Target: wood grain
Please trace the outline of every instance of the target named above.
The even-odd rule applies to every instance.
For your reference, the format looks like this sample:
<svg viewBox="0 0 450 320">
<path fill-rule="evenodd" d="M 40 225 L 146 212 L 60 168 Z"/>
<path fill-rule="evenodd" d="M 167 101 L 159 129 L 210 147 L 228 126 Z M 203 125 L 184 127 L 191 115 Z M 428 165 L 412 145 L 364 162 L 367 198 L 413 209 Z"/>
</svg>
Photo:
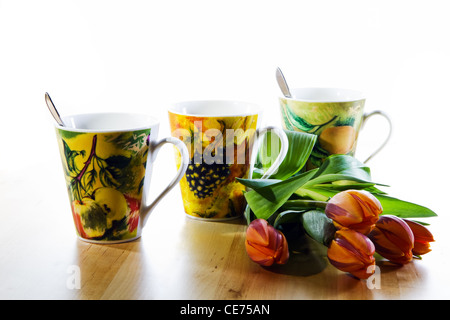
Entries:
<svg viewBox="0 0 450 320">
<path fill-rule="evenodd" d="M 2 172 L 7 179 L 0 182 L 0 192 L 2 196 L 2 231 L 0 235 L 0 299 L 258 299 L 436 299 L 449 298 L 448 287 L 449 249 L 446 240 L 446 217 L 430 218 L 431 228 L 437 241 L 432 245 L 433 252 L 401 268 L 379 261 L 381 289 L 369 289 L 365 281 L 358 280 L 332 267 L 325 258 L 325 248 L 313 243 L 306 251 L 300 246 L 297 254 L 292 256 L 288 265 L 266 268 L 253 263 L 247 256 L 244 245 L 246 225 L 242 219 L 225 222 L 205 222 L 186 217 L 182 209 L 180 194 L 175 190 L 164 200 L 151 215 L 141 238 L 133 242 L 110 245 L 89 244 L 76 238 L 65 189 L 59 175 L 47 179 L 53 190 L 51 196 L 43 192 L 28 192 L 25 202 L 21 190 L 40 190 L 39 186 L 22 174 Z M 80 288 L 70 288 L 73 266 L 80 268 Z"/>
</svg>

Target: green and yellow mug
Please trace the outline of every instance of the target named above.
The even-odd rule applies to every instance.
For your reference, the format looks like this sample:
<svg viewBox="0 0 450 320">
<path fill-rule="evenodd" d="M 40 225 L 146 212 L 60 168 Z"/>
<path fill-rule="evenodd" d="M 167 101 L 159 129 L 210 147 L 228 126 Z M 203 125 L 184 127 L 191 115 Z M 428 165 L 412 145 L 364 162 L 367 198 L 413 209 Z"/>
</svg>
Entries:
<svg viewBox="0 0 450 320">
<path fill-rule="evenodd" d="M 217 100 L 180 102 L 172 106 L 169 111 L 169 117 L 172 136 L 179 138 L 185 143 L 189 152 L 189 163 L 186 173 L 180 182 L 180 186 L 185 212 L 190 217 L 212 221 L 233 219 L 242 216 L 246 205 L 244 195 L 245 187 L 235 178 L 249 178 L 251 169 L 251 165 L 254 161 L 253 154 L 256 138 L 262 137 L 267 131 L 273 131 L 281 140 L 280 154 L 262 178 L 265 178 L 276 172 L 287 153 L 288 141 L 285 132 L 280 128 L 272 127 L 258 128 L 258 121 L 261 115 L 261 109 L 255 104 L 237 101 Z M 175 159 L 179 167 L 182 162 L 178 152 Z"/>
<path fill-rule="evenodd" d="M 392 125 L 388 116 L 383 112 L 378 110 L 365 114 L 364 111 L 365 97 L 361 92 L 353 90 L 330 88 L 296 88 L 291 90 L 292 98 L 279 97 L 280 107 L 282 118 L 283 127 L 288 130 L 305 132 L 317 135 L 318 138 L 307 164 L 307 169 L 319 167 L 327 157 L 333 154 L 345 154 L 354 156 L 358 137 L 361 127 L 371 116 L 378 115 L 382 116 L 389 122 L 389 132 L 386 138 L 379 148 L 374 151 L 364 162 L 366 162 L 379 152 L 386 144 L 390 137 L 392 129 Z"/>
<path fill-rule="evenodd" d="M 56 125 L 56 133 L 73 217 L 78 237 L 83 240 L 94 243 L 116 243 L 134 240 L 140 237 L 142 229 L 150 213 L 161 199 L 178 183 L 185 173 L 188 163 L 188 154 L 185 144 L 172 136 L 157 141 L 159 121 L 151 116 L 125 113 L 97 113 L 95 114 L 82 114 L 63 117 L 64 126 Z M 180 166 L 174 179 L 152 203 L 148 204 L 146 199 L 154 161 L 159 148 L 166 143 L 174 144 L 180 152 Z"/>
</svg>

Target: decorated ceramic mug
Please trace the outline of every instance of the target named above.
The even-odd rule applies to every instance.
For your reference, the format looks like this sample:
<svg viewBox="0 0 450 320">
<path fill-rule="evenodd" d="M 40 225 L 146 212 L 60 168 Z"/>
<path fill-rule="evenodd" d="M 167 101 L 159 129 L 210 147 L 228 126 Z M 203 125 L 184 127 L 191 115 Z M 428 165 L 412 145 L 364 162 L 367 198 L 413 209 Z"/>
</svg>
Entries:
<svg viewBox="0 0 450 320">
<path fill-rule="evenodd" d="M 56 131 L 72 213 L 78 237 L 83 240 L 95 243 L 114 243 L 134 240 L 140 237 L 142 229 L 150 213 L 157 204 L 179 181 L 185 173 L 188 162 L 188 152 L 183 142 L 171 136 L 157 141 L 159 121 L 150 116 L 124 113 L 99 113 L 95 114 L 82 114 L 63 117 L 64 127 L 56 124 Z M 175 144 L 181 155 L 180 165 L 175 177 L 159 196 L 151 204 L 146 201 L 154 161 L 159 148 L 166 143 Z"/>
<path fill-rule="evenodd" d="M 179 138 L 186 144 L 189 152 L 189 163 L 185 176 L 180 180 L 180 185 L 185 212 L 190 217 L 217 221 L 231 219 L 242 216 L 246 204 L 243 192 L 246 188 L 234 178 L 248 178 L 250 174 L 254 146 L 256 147 L 255 138 L 261 137 L 266 131 L 273 131 L 281 140 L 281 148 L 278 157 L 262 178 L 268 177 L 275 172 L 287 153 L 288 141 L 283 129 L 274 127 L 258 128 L 258 121 L 262 110 L 257 105 L 245 102 L 221 100 L 208 100 L 204 101 L 191 101 L 174 104 L 169 111 L 169 117 L 172 136 Z M 178 167 L 182 163 L 179 152 L 176 157 Z"/>
<path fill-rule="evenodd" d="M 389 122 L 389 133 L 384 141 L 364 162 L 368 161 L 384 147 L 390 138 L 392 127 L 389 117 L 383 112 L 378 110 L 365 114 L 364 111 L 365 97 L 361 92 L 353 90 L 330 88 L 297 88 L 291 90 L 292 98 L 281 97 L 279 98 L 283 127 L 288 130 L 305 132 L 318 135 L 318 138 L 307 164 L 307 169 L 318 167 L 329 155 L 336 154 L 347 154 L 353 156 L 355 152 L 359 132 L 362 126 L 369 117 L 376 115 L 382 116 Z"/>
</svg>

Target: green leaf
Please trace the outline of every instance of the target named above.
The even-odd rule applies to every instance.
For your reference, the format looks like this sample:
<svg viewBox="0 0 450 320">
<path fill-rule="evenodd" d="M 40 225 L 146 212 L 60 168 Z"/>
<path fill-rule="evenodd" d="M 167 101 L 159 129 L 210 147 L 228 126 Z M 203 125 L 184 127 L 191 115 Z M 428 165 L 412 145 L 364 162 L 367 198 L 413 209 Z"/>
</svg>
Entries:
<svg viewBox="0 0 450 320">
<path fill-rule="evenodd" d="M 264 169 L 256 167 L 256 165 L 261 165 L 258 163 L 256 163 L 254 168 L 253 169 L 253 173 L 252 171 L 251 176 L 253 179 L 257 179 L 261 178 L 264 174 Z"/>
<path fill-rule="evenodd" d="M 317 135 L 301 132 L 284 130 L 288 139 L 289 145 L 287 154 L 278 169 L 270 178 L 275 179 L 285 180 L 298 173 L 305 165 L 313 149 L 315 143 L 317 139 Z M 280 140 L 276 135 L 272 136 L 271 132 L 267 132 L 265 136 L 261 147 L 258 152 L 257 166 L 262 168 L 265 172 L 270 167 L 277 157 L 279 153 L 279 149 L 271 155 L 272 147 L 272 139 L 277 139 L 279 147 L 280 145 Z M 253 178 L 259 178 L 262 176 L 260 171 L 254 171 Z"/>
<path fill-rule="evenodd" d="M 309 131 L 316 127 L 316 125 L 311 124 L 306 121 L 305 120 L 294 113 L 287 104 L 283 104 L 282 109 L 283 115 L 287 121 L 290 127 L 296 128 L 303 131 Z"/>
<path fill-rule="evenodd" d="M 322 166 L 318 168 L 313 178 L 296 191 L 295 194 L 301 197 L 310 198 L 321 201 L 326 201 L 326 197 L 315 189 L 323 190 L 322 189 L 339 191 L 351 189 L 363 189 L 370 192 L 383 193 L 373 186 L 378 185 L 383 185 L 372 181 L 371 182 L 370 169 L 353 157 L 346 155 L 332 155 L 326 159 Z"/>
<path fill-rule="evenodd" d="M 414 203 L 403 200 L 389 196 L 385 194 L 372 193 L 380 202 L 383 208 L 383 214 L 394 215 L 403 218 L 423 218 L 437 216 L 435 212 L 428 208 Z M 336 194 L 340 192 L 340 190 L 334 190 L 322 188 L 308 188 L 309 191 L 319 194 L 324 197 L 332 197 Z M 282 207 L 292 209 L 294 206 L 286 206 L 286 205 Z"/>
<path fill-rule="evenodd" d="M 296 199 L 292 200 L 289 200 L 284 203 L 280 208 L 282 209 L 280 210 L 293 210 L 300 211 L 302 210 L 307 211 L 312 210 L 325 209 L 327 202 L 323 201 L 308 200 L 302 199 Z"/>
<path fill-rule="evenodd" d="M 68 131 L 61 129 L 57 129 L 60 136 L 64 139 L 70 139 L 82 134 L 86 134 L 85 133 L 81 132 Z"/>
<path fill-rule="evenodd" d="M 302 215 L 305 211 L 305 210 L 298 211 L 294 210 L 287 210 L 278 214 L 276 218 L 273 223 L 274 228 L 278 228 L 281 225 L 287 223 L 300 223 Z"/>
<path fill-rule="evenodd" d="M 111 170 L 110 171 L 108 167 L 104 168 L 101 168 L 99 173 L 99 177 L 101 182 L 103 186 L 108 187 L 117 187 L 120 185 L 114 177 Z"/>
<path fill-rule="evenodd" d="M 249 205 L 247 204 L 244 212 L 244 216 L 246 220 L 247 224 L 248 225 L 256 218 Z"/>
<path fill-rule="evenodd" d="M 314 175 L 315 171 L 313 170 L 306 173 L 293 177 L 289 179 L 246 192 L 244 195 L 251 209 L 257 218 L 267 219 L 290 198 L 293 193 L 305 183 Z"/>
<path fill-rule="evenodd" d="M 252 189 L 257 189 L 270 185 L 277 183 L 282 181 L 283 180 L 271 179 L 248 179 L 236 178 L 236 180 L 245 186 Z"/>
<path fill-rule="evenodd" d="M 312 179 L 311 179 L 305 187 L 323 184 L 326 183 L 331 183 L 344 180 L 357 182 L 360 183 L 369 183 L 374 186 L 374 183 L 371 183 L 370 180 L 366 180 L 358 178 L 356 175 L 348 174 L 341 174 L 337 173 L 335 174 L 325 174 Z M 336 187 L 338 190 L 341 186 L 337 184 L 332 184 L 328 186 L 332 188 Z"/>
<path fill-rule="evenodd" d="M 336 229 L 333 224 L 332 220 L 326 216 L 325 212 L 318 210 L 311 210 L 306 212 L 302 216 L 303 226 L 308 235 L 315 240 L 327 246 L 333 240 Z"/>
<path fill-rule="evenodd" d="M 91 170 L 86 172 L 82 179 L 85 185 L 85 187 L 87 192 L 92 189 L 96 180 L 97 176 L 97 172 L 93 169 Z"/>
<path fill-rule="evenodd" d="M 69 190 L 69 194 L 73 196 L 73 200 L 76 200 L 81 201 L 83 196 L 81 195 L 82 187 L 80 181 L 74 178 L 70 181 L 68 188 Z"/>
<path fill-rule="evenodd" d="M 114 144 L 118 147 L 124 149 L 136 152 L 136 150 L 139 150 L 145 145 L 147 137 L 150 133 L 150 129 L 145 129 L 129 132 L 125 132 L 118 134 L 112 134 L 106 137 L 106 141 Z"/>
<path fill-rule="evenodd" d="M 84 150 L 81 152 L 75 151 L 70 149 L 70 148 L 64 139 L 62 139 L 63 145 L 64 155 L 66 160 L 67 168 L 68 169 L 70 173 L 78 173 L 78 170 L 75 164 L 75 158 L 79 155 L 85 156 L 84 155 Z"/>
<path fill-rule="evenodd" d="M 331 183 L 332 185 L 328 188 L 334 188 L 334 184 L 337 189 L 342 189 L 342 185 L 351 181 L 361 183 L 367 183 L 373 185 L 385 185 L 377 183 L 371 181 L 370 168 L 365 165 L 353 157 L 346 155 L 332 155 L 327 158 L 313 177 L 304 187 L 307 188 L 321 184 Z"/>
<path fill-rule="evenodd" d="M 366 166 L 355 158 L 351 156 L 347 155 L 330 155 L 324 162 L 320 167 L 313 178 L 314 179 L 318 178 L 325 175 L 334 174 L 350 175 L 361 180 L 367 181 L 371 181 L 370 168 Z"/>
<path fill-rule="evenodd" d="M 287 106 L 282 106 L 281 109 L 281 114 L 283 118 L 283 122 L 285 126 L 288 130 L 295 130 L 295 127 L 290 123 L 288 115 L 286 111 Z"/>
<path fill-rule="evenodd" d="M 411 219 L 407 219 L 408 221 L 412 221 L 416 223 L 420 224 L 424 226 L 428 226 L 431 224 L 423 221 L 420 221 Z"/>
<path fill-rule="evenodd" d="M 380 202 L 383 208 L 383 214 L 388 214 L 397 216 L 403 218 L 423 218 L 437 216 L 435 212 L 428 208 L 414 203 L 402 200 L 387 195 L 377 194 L 373 194 Z"/>
<path fill-rule="evenodd" d="M 348 180 L 341 180 L 333 182 L 324 184 L 317 184 L 316 187 L 323 188 L 328 188 L 336 190 L 344 190 L 353 189 L 362 190 L 366 190 L 373 187 L 375 183 L 365 182 L 360 182 Z"/>
</svg>

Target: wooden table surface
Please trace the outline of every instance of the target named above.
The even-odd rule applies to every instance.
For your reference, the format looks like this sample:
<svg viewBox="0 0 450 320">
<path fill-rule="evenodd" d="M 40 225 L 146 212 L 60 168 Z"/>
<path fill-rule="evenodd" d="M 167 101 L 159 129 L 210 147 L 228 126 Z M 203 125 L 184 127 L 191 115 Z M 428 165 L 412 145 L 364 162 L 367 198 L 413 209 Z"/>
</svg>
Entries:
<svg viewBox="0 0 450 320">
<path fill-rule="evenodd" d="M 29 165 L 26 170 L 15 168 L 1 171 L 0 192 L 2 199 L 0 245 L 0 299 L 7 299 L 434 299 L 449 298 L 449 277 L 447 272 L 449 265 L 446 219 L 444 210 L 445 198 L 434 204 L 433 209 L 441 213 L 440 217 L 427 219 L 437 241 L 432 245 L 433 251 L 420 259 L 402 267 L 395 267 L 386 263 L 377 263 L 380 267 L 379 288 L 368 288 L 367 284 L 331 267 L 324 256 L 314 256 L 303 253 L 298 255 L 282 268 L 264 268 L 250 261 L 244 247 L 246 225 L 242 219 L 226 222 L 205 222 L 186 217 L 183 211 L 179 189 L 175 188 L 152 213 L 140 239 L 133 242 L 110 245 L 90 244 L 77 239 L 74 228 L 60 165 L 58 160 L 46 162 L 43 170 L 43 162 Z M 165 176 L 160 170 L 154 173 L 155 182 Z M 403 193 L 415 195 L 412 187 Z M 430 196 L 424 198 L 425 204 L 431 203 Z"/>
<path fill-rule="evenodd" d="M 108 7 L 99 1 L 0 1 L 0 173 L 0 299 L 445 299 L 450 299 L 449 190 L 450 173 L 448 156 L 450 109 L 449 96 L 450 50 L 448 8 L 443 1 L 429 1 L 426 6 L 419 2 L 395 1 L 347 1 L 348 5 L 333 1 L 299 1 L 269 2 L 256 6 L 249 1 L 219 7 L 207 1 L 158 1 L 108 2 Z M 173 189 L 153 211 L 139 241 L 113 245 L 99 245 L 82 242 L 76 236 L 53 126 L 54 122 L 45 106 L 44 93 L 48 90 L 62 115 L 89 112 L 129 112 L 149 114 L 160 119 L 159 137 L 170 136 L 167 109 L 171 103 L 184 100 L 227 99 L 258 103 L 264 111 L 260 124 L 281 126 L 278 97 L 281 93 L 273 76 L 277 65 L 283 69 L 291 87 L 342 87 L 365 91 L 367 97 L 365 111 L 384 110 L 391 118 L 395 129 L 386 148 L 369 162 L 374 181 L 390 185 L 389 194 L 427 206 L 440 216 L 427 220 L 436 240 L 430 253 L 401 268 L 380 262 L 380 289 L 370 289 L 365 283 L 333 268 L 324 257 L 315 258 L 301 253 L 285 268 L 266 269 L 250 261 L 244 247 L 245 223 L 241 220 L 220 223 L 192 220 L 184 215 L 179 188 Z M 358 136 L 357 154 L 362 161 L 379 145 L 386 134 L 386 122 L 373 116 Z M 173 148 L 162 147 L 151 184 L 152 194 L 161 190 L 174 171 Z"/>
</svg>

